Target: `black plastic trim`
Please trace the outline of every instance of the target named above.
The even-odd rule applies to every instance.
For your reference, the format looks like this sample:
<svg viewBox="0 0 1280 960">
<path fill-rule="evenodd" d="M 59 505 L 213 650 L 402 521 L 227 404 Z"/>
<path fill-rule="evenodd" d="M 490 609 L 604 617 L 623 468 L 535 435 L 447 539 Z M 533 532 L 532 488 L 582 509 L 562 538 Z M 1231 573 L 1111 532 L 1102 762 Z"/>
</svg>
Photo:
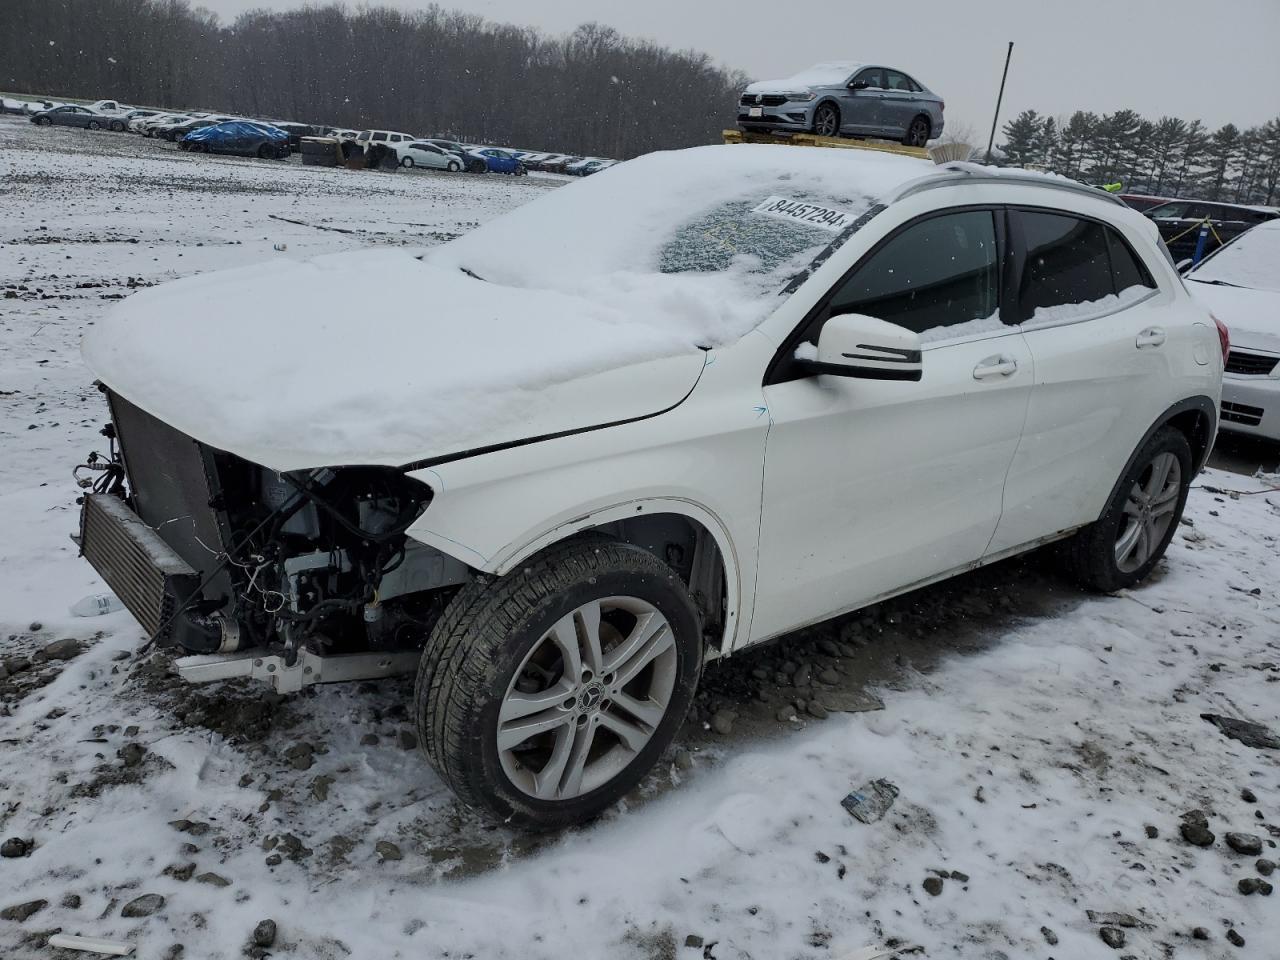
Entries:
<svg viewBox="0 0 1280 960">
<path fill-rule="evenodd" d="M 1197 395 L 1180 401 L 1167 408 L 1148 429 L 1134 448 L 1119 475 L 1106 501 L 1107 506 L 1114 500 L 1121 484 L 1135 462 L 1137 457 L 1150 438 L 1161 428 L 1180 415 L 1189 412 L 1198 412 L 1207 416 L 1210 427 L 1204 451 L 1194 466 L 1194 473 L 1197 474 L 1204 469 L 1213 446 L 1212 439 L 1218 428 L 1218 409 L 1213 400 L 1207 396 Z"/>
<path fill-rule="evenodd" d="M 902 370 L 898 369 L 829 363 L 797 358 L 794 362 L 801 369 L 813 374 L 821 374 L 862 379 L 904 381 L 921 381 L 923 372 L 921 368 Z"/>
</svg>

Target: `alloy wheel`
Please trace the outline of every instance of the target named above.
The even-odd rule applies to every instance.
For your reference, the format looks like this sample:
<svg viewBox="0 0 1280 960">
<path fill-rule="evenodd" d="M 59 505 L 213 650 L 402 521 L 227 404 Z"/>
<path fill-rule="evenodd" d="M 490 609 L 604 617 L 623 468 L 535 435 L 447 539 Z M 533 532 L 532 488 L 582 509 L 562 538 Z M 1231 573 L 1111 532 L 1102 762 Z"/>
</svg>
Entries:
<svg viewBox="0 0 1280 960">
<path fill-rule="evenodd" d="M 909 144 L 913 146 L 922 147 L 927 143 L 929 130 L 927 122 L 921 117 L 916 117 L 912 122 L 909 130 L 908 137 Z"/>
<path fill-rule="evenodd" d="M 502 770 L 518 790 L 537 799 L 559 801 L 580 797 L 602 786 L 623 771 L 649 742 L 671 705 L 678 671 L 678 654 L 673 633 L 665 617 L 649 602 L 633 597 L 609 597 L 585 603 L 557 621 L 530 649 L 517 670 L 500 705 L 496 737 Z"/>
<path fill-rule="evenodd" d="M 837 135 L 839 128 L 839 121 L 835 108 L 829 105 L 823 105 L 818 111 L 815 120 L 815 134 L 828 137 Z"/>
<path fill-rule="evenodd" d="M 1124 503 L 1120 531 L 1115 544 L 1115 558 L 1117 566 L 1123 573 L 1131 573 L 1146 564 L 1159 548 L 1175 516 L 1181 490 L 1182 468 L 1174 453 L 1164 452 L 1155 457 L 1133 485 Z"/>
</svg>

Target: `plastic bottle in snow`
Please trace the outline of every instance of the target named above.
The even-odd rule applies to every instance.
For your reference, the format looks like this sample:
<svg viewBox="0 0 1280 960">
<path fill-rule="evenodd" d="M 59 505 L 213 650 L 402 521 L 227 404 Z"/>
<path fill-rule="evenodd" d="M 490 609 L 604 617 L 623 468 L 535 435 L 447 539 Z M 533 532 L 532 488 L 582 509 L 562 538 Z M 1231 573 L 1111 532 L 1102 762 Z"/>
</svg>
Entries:
<svg viewBox="0 0 1280 960">
<path fill-rule="evenodd" d="M 88 617 L 104 615 L 124 609 L 123 603 L 113 594 L 109 593 L 86 596 L 70 607 L 70 613 L 75 616 Z"/>
</svg>

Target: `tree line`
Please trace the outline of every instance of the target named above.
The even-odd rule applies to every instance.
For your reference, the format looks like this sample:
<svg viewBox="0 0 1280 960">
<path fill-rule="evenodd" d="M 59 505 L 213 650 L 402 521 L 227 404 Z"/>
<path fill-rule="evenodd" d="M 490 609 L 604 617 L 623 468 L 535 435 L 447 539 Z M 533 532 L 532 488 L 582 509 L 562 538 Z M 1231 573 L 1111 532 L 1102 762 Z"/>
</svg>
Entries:
<svg viewBox="0 0 1280 960">
<path fill-rule="evenodd" d="M 1167 115 L 1152 121 L 1128 109 L 1104 115 L 1079 110 L 1064 120 L 1026 110 L 1004 125 L 1001 164 L 1037 167 L 1096 184 L 1121 182 L 1125 192 L 1266 205 L 1280 204 L 1280 116 L 1245 131 L 1230 123 L 1211 131 L 1199 120 L 1188 121 Z"/>
<path fill-rule="evenodd" d="M 386 128 L 420 135 L 622 158 L 654 150 L 716 142 L 747 78 L 717 65 L 703 52 L 670 50 L 652 42 L 628 38 L 609 27 L 589 23 L 564 36 L 548 36 L 534 29 L 493 23 L 481 17 L 432 6 L 414 13 L 369 5 L 350 10 L 339 3 L 280 12 L 250 11 L 224 26 L 215 15 L 184 0 L 6 0 L 0 10 L 0 89 L 55 97 L 108 98 L 147 106 L 212 111 L 353 128 Z"/>
</svg>

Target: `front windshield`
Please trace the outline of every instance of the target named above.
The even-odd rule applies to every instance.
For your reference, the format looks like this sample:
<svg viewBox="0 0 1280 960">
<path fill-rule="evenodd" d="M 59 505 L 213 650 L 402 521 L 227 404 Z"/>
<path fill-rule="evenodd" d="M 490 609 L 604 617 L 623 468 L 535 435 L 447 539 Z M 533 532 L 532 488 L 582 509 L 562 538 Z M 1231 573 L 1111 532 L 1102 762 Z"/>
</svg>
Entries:
<svg viewBox="0 0 1280 960">
<path fill-rule="evenodd" d="M 644 302 L 661 302 L 707 328 L 706 343 L 739 337 L 779 306 L 779 294 L 794 292 L 791 283 L 834 243 L 845 241 L 880 196 L 934 169 L 927 161 L 856 151 L 801 150 L 774 145 L 732 145 L 653 154 L 612 166 L 592 177 L 569 184 L 435 251 L 432 260 L 464 268 L 496 284 L 564 291 L 611 303 L 622 300 L 628 313 Z"/>
<path fill-rule="evenodd" d="M 1280 221 L 1274 221 L 1249 230 L 1217 251 L 1187 275 L 1187 279 L 1205 283 L 1222 283 L 1240 287 L 1280 292 Z"/>
</svg>

